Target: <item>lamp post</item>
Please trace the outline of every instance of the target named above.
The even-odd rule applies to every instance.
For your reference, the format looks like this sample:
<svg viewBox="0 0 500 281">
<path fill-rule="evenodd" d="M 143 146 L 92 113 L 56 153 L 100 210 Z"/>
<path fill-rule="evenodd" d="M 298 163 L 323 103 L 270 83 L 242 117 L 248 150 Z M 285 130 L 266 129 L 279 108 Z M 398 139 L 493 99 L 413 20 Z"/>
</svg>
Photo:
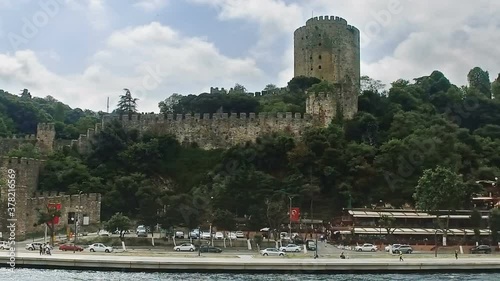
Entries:
<svg viewBox="0 0 500 281">
<path fill-rule="evenodd" d="M 292 224 L 292 202 L 293 196 L 288 196 L 289 198 L 289 238 L 291 238 Z"/>
<path fill-rule="evenodd" d="M 75 220 L 75 235 L 74 242 L 76 245 L 78 233 L 78 225 L 80 222 L 80 214 L 82 206 L 81 205 L 81 194 L 83 193 L 80 189 L 79 194 L 79 205 L 77 207 L 77 218 Z"/>
</svg>

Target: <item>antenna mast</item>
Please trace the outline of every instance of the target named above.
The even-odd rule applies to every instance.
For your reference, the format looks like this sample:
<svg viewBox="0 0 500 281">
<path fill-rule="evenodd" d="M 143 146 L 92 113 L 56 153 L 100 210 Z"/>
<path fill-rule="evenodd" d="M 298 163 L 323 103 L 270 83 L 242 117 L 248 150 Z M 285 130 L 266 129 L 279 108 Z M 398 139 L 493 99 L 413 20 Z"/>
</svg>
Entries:
<svg viewBox="0 0 500 281">
<path fill-rule="evenodd" d="M 107 109 L 106 113 L 109 113 L 109 97 L 107 97 Z"/>
</svg>

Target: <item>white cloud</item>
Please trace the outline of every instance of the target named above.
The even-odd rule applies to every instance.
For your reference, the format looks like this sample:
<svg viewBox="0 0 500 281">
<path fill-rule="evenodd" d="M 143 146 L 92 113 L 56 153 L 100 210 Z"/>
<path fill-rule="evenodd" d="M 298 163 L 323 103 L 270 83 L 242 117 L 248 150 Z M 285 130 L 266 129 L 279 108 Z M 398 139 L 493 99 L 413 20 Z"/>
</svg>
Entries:
<svg viewBox="0 0 500 281">
<path fill-rule="evenodd" d="M 167 5 L 169 0 L 136 0 L 134 6 L 144 9 L 146 11 L 152 11 L 163 8 Z"/>
<path fill-rule="evenodd" d="M 89 66 L 78 75 L 58 75 L 50 71 L 39 62 L 38 55 L 32 51 L 19 51 L 12 55 L 0 55 L 0 80 L 7 90 L 15 91 L 22 88 L 28 88 L 33 94 L 41 96 L 50 95 L 70 105 L 97 110 L 104 110 L 106 97 L 110 97 L 113 105 L 123 88 L 129 88 L 135 96 L 141 99 L 139 111 L 158 111 L 157 103 L 174 92 L 189 93 L 197 93 L 208 90 L 210 86 L 227 85 L 234 85 L 234 81 L 240 81 L 244 84 L 263 84 L 263 74 L 252 59 L 244 58 L 230 58 L 223 55 L 210 43 L 199 38 L 185 37 L 168 27 L 154 22 L 148 25 L 117 31 L 110 36 L 104 49 L 96 53 L 92 58 Z"/>
</svg>

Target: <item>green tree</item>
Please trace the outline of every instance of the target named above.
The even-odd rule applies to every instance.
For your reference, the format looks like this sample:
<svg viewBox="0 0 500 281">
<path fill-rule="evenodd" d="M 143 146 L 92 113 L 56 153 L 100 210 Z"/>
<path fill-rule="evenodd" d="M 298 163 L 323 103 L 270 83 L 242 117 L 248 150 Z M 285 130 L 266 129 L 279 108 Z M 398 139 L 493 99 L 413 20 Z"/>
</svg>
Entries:
<svg viewBox="0 0 500 281">
<path fill-rule="evenodd" d="M 479 241 L 480 237 L 480 231 L 482 219 L 481 213 L 476 209 L 474 209 L 470 217 L 470 221 L 474 231 L 476 241 Z"/>
<path fill-rule="evenodd" d="M 137 103 L 138 99 L 133 97 L 129 89 L 126 88 L 122 90 L 126 91 L 125 92 L 125 94 L 120 96 L 120 98 L 117 107 L 117 112 L 121 114 L 128 114 L 129 116 L 132 114 L 137 113 Z"/>
<path fill-rule="evenodd" d="M 443 232 L 443 237 L 446 237 L 449 227 L 449 223 L 450 213 L 455 210 L 462 207 L 467 200 L 468 191 L 466 189 L 467 187 L 463 181 L 462 176 L 457 174 L 448 168 L 439 166 L 434 169 L 428 169 L 424 171 L 415 189 L 414 198 L 416 203 L 415 205 L 418 210 L 425 211 L 436 215 L 436 221 Z M 442 223 L 440 219 L 441 211 L 443 211 L 446 216 L 446 222 Z"/>
<path fill-rule="evenodd" d="M 166 114 L 174 114 L 175 112 L 175 106 L 181 101 L 183 96 L 177 93 L 173 93 L 170 97 L 167 98 L 163 101 L 159 102 L 158 107 L 159 105 L 160 111 L 161 113 Z"/>
<path fill-rule="evenodd" d="M 492 208 L 489 218 L 489 226 L 491 233 L 492 244 L 497 244 L 500 240 L 500 209 L 496 208 L 494 208 L 493 210 Z"/>
<path fill-rule="evenodd" d="M 492 94 L 494 98 L 495 99 L 500 100 L 500 74 L 499 74 L 495 81 L 492 84 Z"/>
<path fill-rule="evenodd" d="M 126 216 L 125 217 L 122 213 L 118 212 L 113 215 L 104 225 L 106 230 L 107 230 L 112 233 L 113 232 L 117 230 L 119 231 L 120 238 L 123 242 L 124 238 L 125 232 L 131 228 L 132 224 L 131 220 Z"/>
<path fill-rule="evenodd" d="M 392 216 L 387 215 L 383 214 L 384 215 L 381 215 L 378 221 L 379 226 L 385 229 L 386 231 L 386 239 L 387 239 L 389 243 L 391 243 L 393 234 L 396 229 L 395 226 L 396 219 Z"/>
<path fill-rule="evenodd" d="M 482 94 L 489 98 L 491 98 L 491 84 L 488 71 L 484 71 L 479 67 L 474 67 L 476 68 L 471 69 L 467 76 L 469 84 L 469 87 L 478 91 Z"/>
<path fill-rule="evenodd" d="M 61 211 L 56 209 L 56 207 L 47 205 L 46 209 L 44 210 L 40 209 L 36 209 L 37 213 L 37 220 L 34 226 L 45 225 L 46 225 L 49 231 L 50 235 L 50 242 L 52 246 L 54 246 L 55 234 L 55 230 L 54 219 L 61 216 Z"/>
</svg>

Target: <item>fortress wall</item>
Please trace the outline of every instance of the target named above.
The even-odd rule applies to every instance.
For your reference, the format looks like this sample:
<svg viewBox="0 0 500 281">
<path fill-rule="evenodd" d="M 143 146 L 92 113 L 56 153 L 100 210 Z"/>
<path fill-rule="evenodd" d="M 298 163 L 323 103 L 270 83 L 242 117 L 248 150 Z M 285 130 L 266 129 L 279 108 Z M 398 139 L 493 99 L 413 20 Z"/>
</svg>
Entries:
<svg viewBox="0 0 500 281">
<path fill-rule="evenodd" d="M 61 203 L 61 216 L 59 220 L 59 224 L 55 227 L 62 229 L 67 225 L 69 212 L 73 212 L 77 213 L 77 206 L 82 206 L 82 209 L 80 217 L 83 222 L 83 216 L 89 216 L 90 224 L 100 223 L 101 201 L 101 194 L 94 193 L 78 195 L 79 194 L 67 195 L 61 192 L 36 192 L 27 199 L 27 206 L 32 210 L 40 209 L 46 210 L 48 204 L 53 203 Z M 41 226 L 35 227 L 33 225 L 37 219 L 37 213 L 33 212 L 26 217 L 27 228 L 28 232 L 43 231 L 45 227 Z"/>
<path fill-rule="evenodd" d="M 294 136 L 300 137 L 306 129 L 312 125 L 312 116 L 306 115 L 289 113 L 254 113 L 226 114 L 228 113 L 208 114 L 165 115 L 157 114 L 135 114 L 131 116 L 106 116 L 104 123 L 109 122 L 113 119 L 118 119 L 124 127 L 131 129 L 137 129 L 142 132 L 147 131 L 151 131 L 160 134 L 174 134 L 181 143 L 190 143 L 194 142 L 204 149 L 225 148 L 236 144 L 254 140 L 260 136 L 268 133 L 284 131 L 288 132 Z"/>
</svg>

